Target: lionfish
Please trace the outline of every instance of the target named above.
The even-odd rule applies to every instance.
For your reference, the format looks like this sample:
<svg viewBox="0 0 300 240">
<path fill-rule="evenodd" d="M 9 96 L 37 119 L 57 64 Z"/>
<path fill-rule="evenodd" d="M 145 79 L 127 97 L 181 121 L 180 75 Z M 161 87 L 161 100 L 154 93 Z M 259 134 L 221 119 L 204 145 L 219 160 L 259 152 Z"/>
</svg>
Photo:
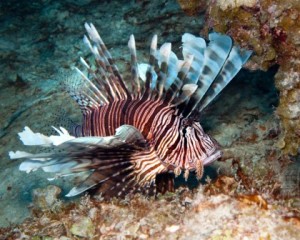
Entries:
<svg viewBox="0 0 300 240">
<path fill-rule="evenodd" d="M 84 42 L 93 54 L 95 61 L 93 67 L 82 58 L 80 60 L 84 67 L 84 71 L 75 68 L 80 74 L 67 80 L 66 88 L 69 93 L 77 102 L 83 114 L 83 124 L 77 126 L 72 136 L 65 128 L 54 128 L 59 135 L 46 136 L 40 133 L 35 133 L 28 127 L 18 134 L 24 145 L 31 145 L 47 147 L 52 147 L 51 151 L 32 154 L 27 152 L 19 151 L 9 153 L 11 159 L 27 159 L 18 167 L 22 171 L 30 172 L 40 168 L 47 172 L 53 172 L 59 177 L 70 175 L 81 172 L 84 177 L 82 181 L 70 190 L 66 196 L 71 197 L 93 189 L 109 196 L 123 196 L 131 193 L 140 192 L 147 194 L 154 194 L 158 191 L 173 190 L 173 177 L 182 174 L 186 180 L 190 171 L 195 171 L 199 180 L 203 174 L 203 167 L 213 162 L 221 157 L 222 153 L 218 144 L 212 137 L 205 133 L 198 120 L 198 116 L 232 79 L 238 72 L 251 55 L 251 51 L 243 50 L 233 44 L 232 38 L 215 32 L 210 33 L 207 41 L 186 32 L 182 37 L 182 48 L 183 60 L 179 60 L 171 48 L 171 43 L 165 43 L 157 50 L 157 35 L 154 35 L 151 42 L 149 63 L 138 63 L 134 36 L 131 35 L 128 44 L 131 56 L 131 81 L 124 81 L 114 61 L 93 24 L 86 23 L 87 36 L 84 36 Z"/>
</svg>

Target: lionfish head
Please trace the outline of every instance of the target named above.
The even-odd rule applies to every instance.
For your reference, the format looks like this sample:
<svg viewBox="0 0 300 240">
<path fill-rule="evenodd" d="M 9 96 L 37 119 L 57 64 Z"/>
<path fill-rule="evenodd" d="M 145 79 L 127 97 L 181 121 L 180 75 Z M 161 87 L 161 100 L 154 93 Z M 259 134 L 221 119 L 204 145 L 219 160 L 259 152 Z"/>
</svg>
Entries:
<svg viewBox="0 0 300 240">
<path fill-rule="evenodd" d="M 204 166 L 209 164 L 213 162 L 222 156 L 222 151 L 221 153 L 220 147 L 217 141 L 209 135 L 205 133 L 199 122 L 193 122 L 188 124 L 185 123 L 181 126 L 180 133 L 182 139 L 185 143 L 186 149 L 186 159 L 184 169 L 191 170 L 197 170 L 198 165 Z"/>
</svg>

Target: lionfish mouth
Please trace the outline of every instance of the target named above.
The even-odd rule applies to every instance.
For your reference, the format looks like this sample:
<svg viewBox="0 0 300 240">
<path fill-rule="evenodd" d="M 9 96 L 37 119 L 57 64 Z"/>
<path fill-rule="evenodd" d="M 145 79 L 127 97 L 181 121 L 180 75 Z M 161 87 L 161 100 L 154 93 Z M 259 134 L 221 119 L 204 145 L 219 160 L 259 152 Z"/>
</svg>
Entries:
<svg viewBox="0 0 300 240">
<path fill-rule="evenodd" d="M 203 161 L 203 165 L 205 166 L 210 164 L 222 156 L 222 151 L 218 149 L 215 151 L 209 156 L 205 159 Z"/>
</svg>

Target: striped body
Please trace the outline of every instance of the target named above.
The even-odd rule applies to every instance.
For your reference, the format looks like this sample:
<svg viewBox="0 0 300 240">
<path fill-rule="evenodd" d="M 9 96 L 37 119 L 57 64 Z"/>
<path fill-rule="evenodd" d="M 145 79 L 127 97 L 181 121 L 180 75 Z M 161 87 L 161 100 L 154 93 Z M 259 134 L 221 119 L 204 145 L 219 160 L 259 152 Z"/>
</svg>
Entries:
<svg viewBox="0 0 300 240">
<path fill-rule="evenodd" d="M 183 60 L 179 60 L 176 55 L 171 49 L 171 43 L 165 43 L 157 50 L 157 35 L 153 37 L 150 48 L 149 64 L 139 64 L 137 60 L 135 42 L 132 34 L 129 40 L 128 45 L 131 56 L 131 77 L 129 85 L 124 81 L 110 54 L 93 24 L 84 24 L 89 35 L 84 37 L 84 42 L 93 54 L 95 61 L 94 66 L 87 63 L 84 59 L 80 59 L 85 69 L 85 73 L 75 67 L 79 75 L 66 76 L 66 89 L 70 95 L 78 104 L 83 114 L 83 125 L 76 127 L 75 136 L 70 135 L 64 128 L 55 129 L 59 135 L 48 137 L 42 134 L 32 132 L 27 126 L 19 135 L 25 145 L 38 145 L 55 147 L 53 152 L 34 154 L 18 151 L 9 153 L 12 159 L 23 158 L 28 159 L 20 165 L 20 170 L 28 172 L 41 168 L 47 172 L 55 172 L 58 177 L 65 176 L 81 172 L 85 178 L 81 183 L 73 188 L 66 196 L 75 196 L 85 191 L 96 188 L 103 194 L 109 196 L 122 196 L 139 191 L 150 194 L 156 192 L 156 185 L 162 191 L 171 190 L 173 183 L 173 175 L 178 176 L 183 171 L 186 180 L 190 171 L 196 171 L 197 178 L 201 178 L 203 174 L 203 167 L 211 163 L 221 157 L 221 151 L 216 141 L 204 132 L 199 122 L 195 118 L 221 91 L 232 79 L 251 55 L 251 51 L 245 51 L 233 45 L 232 40 L 229 36 L 213 33 L 209 34 L 209 42 L 187 33 L 182 36 L 183 48 Z"/>
<path fill-rule="evenodd" d="M 218 150 L 218 146 L 215 141 L 205 134 L 199 122 L 192 122 L 187 125 L 185 118 L 179 115 L 177 110 L 164 102 L 147 98 L 140 97 L 133 99 L 115 101 L 110 104 L 100 106 L 92 111 L 88 111 L 84 117 L 84 123 L 81 132 L 82 136 L 110 136 L 114 134 L 116 129 L 123 125 L 131 125 L 137 128 L 142 134 L 151 148 L 166 167 L 165 171 L 168 170 L 174 170 L 177 166 L 181 169 L 196 170 L 196 161 L 202 162 L 213 153 Z"/>
</svg>

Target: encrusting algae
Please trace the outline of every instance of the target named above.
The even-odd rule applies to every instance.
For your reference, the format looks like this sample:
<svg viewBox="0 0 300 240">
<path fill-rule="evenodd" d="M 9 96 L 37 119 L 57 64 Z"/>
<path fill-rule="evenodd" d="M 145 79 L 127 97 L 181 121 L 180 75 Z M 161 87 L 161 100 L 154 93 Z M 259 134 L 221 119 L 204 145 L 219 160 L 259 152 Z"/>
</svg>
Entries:
<svg viewBox="0 0 300 240">
<path fill-rule="evenodd" d="M 300 98 L 298 98 L 300 87 L 300 78 L 299 74 L 300 70 L 300 64 L 298 60 L 300 57 L 300 43 L 299 39 L 300 29 L 300 1 L 283 1 L 277 0 L 273 1 L 267 0 L 259 0 L 257 1 L 232 1 L 237 3 L 235 5 L 229 1 L 211 1 L 207 10 L 207 29 L 213 28 L 217 31 L 230 34 L 242 47 L 247 47 L 253 50 L 255 53 L 246 67 L 250 69 L 258 69 L 267 70 L 275 64 L 279 65 L 278 71 L 275 77 L 276 85 L 280 93 L 280 102 L 276 112 L 280 119 L 283 130 L 277 146 L 286 154 L 297 155 L 300 142 L 299 132 L 300 130 Z"/>
</svg>

